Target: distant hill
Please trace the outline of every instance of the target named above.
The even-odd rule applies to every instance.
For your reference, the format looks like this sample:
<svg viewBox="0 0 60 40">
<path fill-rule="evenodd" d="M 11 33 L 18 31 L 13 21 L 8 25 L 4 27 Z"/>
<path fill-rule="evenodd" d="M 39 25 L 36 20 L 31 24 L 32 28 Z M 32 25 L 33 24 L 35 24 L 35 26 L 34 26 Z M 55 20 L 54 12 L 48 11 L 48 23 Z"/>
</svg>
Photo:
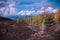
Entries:
<svg viewBox="0 0 60 40">
<path fill-rule="evenodd" d="M 7 18 L 3 17 L 0 17 L 0 21 L 12 21 L 12 19 Z"/>
<path fill-rule="evenodd" d="M 19 18 L 24 18 L 33 17 L 31 16 L 10 16 L 6 17 L 9 18 L 13 20 L 17 20 Z"/>
</svg>

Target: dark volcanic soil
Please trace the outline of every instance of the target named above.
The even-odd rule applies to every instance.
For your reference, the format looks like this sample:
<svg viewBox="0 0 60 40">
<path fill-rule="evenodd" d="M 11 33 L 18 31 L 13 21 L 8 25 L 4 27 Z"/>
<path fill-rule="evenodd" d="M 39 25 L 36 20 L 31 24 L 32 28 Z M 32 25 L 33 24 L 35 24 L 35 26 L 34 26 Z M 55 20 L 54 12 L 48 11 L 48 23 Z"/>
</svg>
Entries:
<svg viewBox="0 0 60 40">
<path fill-rule="evenodd" d="M 23 24 L 23 22 L 19 24 L 12 20 L 7 18 L 2 18 L 1 16 L 0 21 L 0 40 L 25 40 L 30 37 L 30 35 L 34 33 L 30 28 L 26 27 L 28 24 L 24 22 L 26 24 Z"/>
<path fill-rule="evenodd" d="M 37 31 L 33 31 L 33 30 L 37 30 L 37 26 L 35 29 L 33 24 L 32 26 L 23 21 L 20 23 L 15 23 L 17 22 L 10 19 L 1 17 L 0 18 L 0 40 L 60 40 L 60 30 L 49 32 L 51 33 L 45 33 L 41 34 L 41 30 Z M 51 29 L 53 29 L 52 27 Z M 30 26 L 31 26 L 31 27 L 30 28 Z M 39 29 L 39 28 L 38 27 L 38 29 Z M 33 34 L 33 35 L 32 36 L 32 34 Z"/>
</svg>

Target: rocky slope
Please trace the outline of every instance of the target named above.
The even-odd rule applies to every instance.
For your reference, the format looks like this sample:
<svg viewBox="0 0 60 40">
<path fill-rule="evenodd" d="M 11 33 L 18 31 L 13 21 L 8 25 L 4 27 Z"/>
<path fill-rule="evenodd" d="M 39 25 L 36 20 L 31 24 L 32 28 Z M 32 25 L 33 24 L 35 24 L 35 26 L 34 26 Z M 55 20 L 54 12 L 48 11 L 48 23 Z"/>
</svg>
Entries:
<svg viewBox="0 0 60 40">
<path fill-rule="evenodd" d="M 48 34 L 45 30 L 42 34 L 41 26 L 39 27 L 38 27 L 34 25 L 29 25 L 27 22 L 23 21 L 19 23 L 16 22 L 16 21 L 6 18 L 0 17 L 0 40 L 60 40 L 60 29 L 55 31 L 54 31 L 56 28 L 52 31 L 48 31 L 50 32 Z M 52 30 L 54 27 L 51 27 Z"/>
<path fill-rule="evenodd" d="M 24 22 L 22 22 L 19 24 L 14 21 L 10 19 L 1 17 L 0 20 L 0 40 L 25 40 L 30 37 L 31 34 L 34 34 L 34 30 L 33 32 L 30 28 L 27 27 L 28 24 Z"/>
</svg>

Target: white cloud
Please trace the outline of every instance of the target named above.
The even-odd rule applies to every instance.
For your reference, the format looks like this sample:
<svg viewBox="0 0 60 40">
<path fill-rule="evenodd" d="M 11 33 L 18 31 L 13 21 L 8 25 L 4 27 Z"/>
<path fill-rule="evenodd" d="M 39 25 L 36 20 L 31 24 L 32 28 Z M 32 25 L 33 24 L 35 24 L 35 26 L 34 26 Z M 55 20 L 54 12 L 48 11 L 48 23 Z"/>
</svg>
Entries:
<svg viewBox="0 0 60 40">
<path fill-rule="evenodd" d="M 5 8 L 1 8 L 0 11 L 2 11 L 3 12 Z"/>
<path fill-rule="evenodd" d="M 55 9 L 54 8 L 53 13 L 55 13 L 59 10 L 57 9 Z"/>
<path fill-rule="evenodd" d="M 49 13 L 56 12 L 56 9 L 54 9 L 51 7 L 46 7 L 48 8 L 44 7 L 41 7 L 41 9 L 36 11 L 35 11 L 33 7 L 32 10 L 22 10 L 18 12 L 16 10 L 17 8 L 15 8 L 15 4 L 16 6 L 15 2 L 9 2 L 9 5 L 6 7 L 1 8 L 0 10 L 2 13 L 0 15 L 6 16 L 9 17 L 7 16 L 12 16 L 16 15 L 19 16 L 32 15 L 36 15 L 44 13 L 44 12 Z M 39 5 L 41 3 L 35 3 Z M 18 9 L 18 10 L 19 10 L 20 9 Z"/>
<path fill-rule="evenodd" d="M 5 8 L 0 8 L 0 16 L 4 16 L 3 15 L 5 11 Z"/>
<path fill-rule="evenodd" d="M 16 15 L 16 8 L 13 6 L 15 6 L 15 2 L 11 3 L 9 3 L 9 4 L 6 8 L 5 6 L 5 11 L 3 15 L 5 16 L 9 16 Z M 3 9 L 2 11 L 4 11 Z"/>
<path fill-rule="evenodd" d="M 3 8 L 0 10 L 2 11 L 5 9 L 5 10 L 4 14 L 2 15 L 7 16 L 12 16 L 16 15 L 19 16 L 32 15 L 38 15 L 44 13 L 44 12 L 49 13 L 56 12 L 56 9 L 52 10 L 54 9 L 52 7 L 48 7 L 44 10 L 45 7 L 43 7 L 39 10 L 35 11 L 36 10 L 22 10 L 17 13 L 16 12 L 16 8 L 12 7 L 14 6 L 10 4 L 6 9 L 5 8 Z"/>
<path fill-rule="evenodd" d="M 16 15 L 23 15 L 21 16 L 27 15 L 31 15 L 36 11 L 28 11 L 30 10 L 23 11 L 23 10 L 17 13 L 19 14 Z"/>
<path fill-rule="evenodd" d="M 44 13 L 44 10 L 39 10 L 38 9 L 37 14 L 41 14 Z"/>
<path fill-rule="evenodd" d="M 46 12 L 51 13 L 52 13 L 53 8 L 51 7 L 47 7 Z"/>
<path fill-rule="evenodd" d="M 51 8 L 53 7 L 46 7 L 48 8 L 44 7 L 40 7 L 42 8 L 36 12 L 39 14 L 46 13 L 53 13 L 57 11 L 58 10 Z"/>
</svg>

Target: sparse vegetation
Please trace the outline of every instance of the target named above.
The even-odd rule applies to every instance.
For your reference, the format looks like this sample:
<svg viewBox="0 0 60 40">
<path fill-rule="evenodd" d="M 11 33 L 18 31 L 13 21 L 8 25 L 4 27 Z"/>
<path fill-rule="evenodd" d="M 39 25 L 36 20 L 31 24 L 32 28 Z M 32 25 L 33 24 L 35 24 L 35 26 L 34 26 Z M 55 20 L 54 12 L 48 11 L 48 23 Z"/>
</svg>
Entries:
<svg viewBox="0 0 60 40">
<path fill-rule="evenodd" d="M 19 18 L 17 20 L 11 20 L 7 18 L 1 18 L 1 21 L 0 21 L 0 40 L 8 40 L 9 39 L 9 40 L 57 40 L 60 39 L 59 37 L 60 37 L 60 34 L 59 33 L 60 33 L 60 31 L 59 31 L 60 29 L 56 31 L 54 30 L 58 28 L 55 28 L 56 26 L 52 26 L 57 24 L 54 24 L 55 21 L 53 20 L 55 17 L 54 17 L 54 13 L 53 14 L 47 14 L 47 13 L 46 14 L 41 14 L 37 16 L 34 16 L 34 17 L 28 17 L 28 18 Z M 44 27 L 41 25 L 44 24 Z M 42 29 L 44 29 L 43 31 Z M 49 30 L 51 30 L 50 32 Z M 6 21 L 6 20 L 8 20 Z M 57 35 L 57 34 L 59 34 Z M 43 21 L 44 20 L 44 21 Z M 52 24 L 52 25 L 51 25 Z M 58 25 L 57 25 L 58 26 Z M 49 33 L 48 33 L 49 32 Z M 56 35 L 56 36 L 55 36 Z"/>
</svg>

